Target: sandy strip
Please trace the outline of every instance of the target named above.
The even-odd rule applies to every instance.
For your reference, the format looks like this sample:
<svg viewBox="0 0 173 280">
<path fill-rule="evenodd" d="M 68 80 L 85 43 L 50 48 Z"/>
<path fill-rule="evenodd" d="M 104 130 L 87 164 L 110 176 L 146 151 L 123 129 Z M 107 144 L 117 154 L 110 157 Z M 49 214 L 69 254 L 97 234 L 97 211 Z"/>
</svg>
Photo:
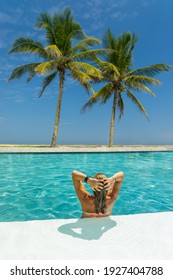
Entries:
<svg viewBox="0 0 173 280">
<path fill-rule="evenodd" d="M 72 219 L 62 219 L 21 222 L 0 222 L 0 260 L 17 259 L 45 259 L 49 260 L 58 259 L 78 259 L 82 260 L 89 259 L 124 259 L 128 260 L 135 259 L 173 259 L 173 212 L 162 212 L 164 213 L 145 214 L 118 216 L 114 216 L 102 218 Z"/>
<path fill-rule="evenodd" d="M 142 145 L 115 145 L 111 147 L 109 147 L 105 145 L 70 145 L 63 145 L 52 148 L 50 146 L 42 145 L 43 146 L 37 145 L 29 145 L 31 146 L 23 145 L 0 145 L 0 153 L 78 153 L 91 152 L 89 153 L 96 152 L 144 152 L 165 151 L 173 151 L 173 145 L 148 145 L 150 146 Z"/>
</svg>

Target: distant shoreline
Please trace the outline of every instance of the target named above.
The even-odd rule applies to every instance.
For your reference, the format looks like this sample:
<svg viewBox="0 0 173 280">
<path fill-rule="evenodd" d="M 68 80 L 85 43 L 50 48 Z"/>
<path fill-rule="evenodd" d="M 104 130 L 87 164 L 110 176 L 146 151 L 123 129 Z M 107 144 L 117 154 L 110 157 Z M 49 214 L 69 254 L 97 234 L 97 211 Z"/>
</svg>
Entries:
<svg viewBox="0 0 173 280">
<path fill-rule="evenodd" d="M 55 147 L 50 147 L 50 145 L 29 145 L 25 144 L 21 145 L 5 144 L 0 144 L 0 153 L 72 153 L 97 152 L 144 152 L 165 151 L 173 151 L 173 145 L 113 145 L 111 148 L 107 145 L 58 145 Z"/>
</svg>

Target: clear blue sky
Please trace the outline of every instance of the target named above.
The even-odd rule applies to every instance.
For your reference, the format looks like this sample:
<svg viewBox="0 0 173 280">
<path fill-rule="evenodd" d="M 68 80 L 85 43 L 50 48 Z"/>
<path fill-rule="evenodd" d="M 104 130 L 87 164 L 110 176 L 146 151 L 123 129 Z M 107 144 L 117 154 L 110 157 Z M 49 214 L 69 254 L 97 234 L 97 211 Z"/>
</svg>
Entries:
<svg viewBox="0 0 173 280">
<path fill-rule="evenodd" d="M 173 18 L 172 14 L 173 8 L 173 0 L 162 1 L 158 0 L 91 0 L 87 1 L 75 0 L 7 0 L 1 0 L 0 5 L 0 85 L 0 144 L 50 144 L 53 130 L 58 88 L 58 81 L 49 88 L 39 100 L 38 95 L 42 80 L 39 76 L 29 83 L 23 78 L 15 81 L 7 82 L 8 78 L 13 68 L 22 64 L 30 62 L 33 58 L 25 54 L 9 56 L 7 53 L 16 37 L 25 36 L 44 42 L 44 33 L 34 27 L 37 18 L 42 10 L 51 13 L 68 7 L 72 9 L 76 21 L 80 22 L 85 32 L 89 35 L 101 38 L 108 26 L 116 36 L 125 31 L 135 32 L 139 37 L 134 53 L 134 67 L 136 68 L 158 63 L 167 63 L 173 65 Z M 115 131 L 114 144 L 173 144 L 173 71 L 161 74 L 157 78 L 162 81 L 162 85 L 153 89 L 157 95 L 157 98 L 141 93 L 137 95 L 149 114 L 150 121 L 147 120 L 129 100 L 125 98 L 125 113 L 120 123 L 115 125 Z M 111 114 L 111 106 L 112 98 L 105 106 L 95 105 L 91 111 L 86 111 L 83 115 L 79 112 L 88 99 L 87 94 L 81 86 L 68 79 L 65 84 L 63 99 L 59 132 L 57 144 L 108 144 L 109 134 L 109 126 Z"/>
</svg>

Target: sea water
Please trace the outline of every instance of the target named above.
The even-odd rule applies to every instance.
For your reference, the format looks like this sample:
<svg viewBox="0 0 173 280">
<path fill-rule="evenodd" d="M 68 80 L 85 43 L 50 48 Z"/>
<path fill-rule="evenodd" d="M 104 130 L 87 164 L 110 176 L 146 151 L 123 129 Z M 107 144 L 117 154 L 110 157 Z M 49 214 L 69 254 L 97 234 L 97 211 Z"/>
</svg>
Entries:
<svg viewBox="0 0 173 280">
<path fill-rule="evenodd" d="M 122 215 L 144 213 L 150 213 L 168 211 L 173 211 L 173 152 L 131 152 L 129 153 L 74 153 L 40 154 L 0 154 L 0 221 L 19 221 L 70 218 L 79 218 L 81 215 L 81 208 L 72 183 L 71 174 L 74 169 L 91 176 L 98 172 L 103 172 L 108 178 L 119 171 L 123 171 L 125 175 L 124 181 L 118 198 L 114 206 L 112 215 Z M 88 184 L 84 184 L 88 191 L 93 194 Z"/>
</svg>

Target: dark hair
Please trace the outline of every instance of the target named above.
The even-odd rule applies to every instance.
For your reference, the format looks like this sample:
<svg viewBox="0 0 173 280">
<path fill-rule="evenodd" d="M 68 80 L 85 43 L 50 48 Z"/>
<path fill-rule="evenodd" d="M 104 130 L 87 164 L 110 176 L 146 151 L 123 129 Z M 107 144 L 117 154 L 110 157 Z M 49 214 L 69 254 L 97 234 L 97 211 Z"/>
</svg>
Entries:
<svg viewBox="0 0 173 280">
<path fill-rule="evenodd" d="M 103 187 L 101 191 L 93 191 L 95 198 L 95 204 L 96 212 L 97 214 L 101 212 L 101 213 L 105 213 L 106 209 L 106 196 L 107 192 Z M 107 177 L 102 173 L 98 173 L 93 177 L 96 179 L 102 179 Z M 104 187 L 104 182 L 103 185 Z"/>
</svg>

